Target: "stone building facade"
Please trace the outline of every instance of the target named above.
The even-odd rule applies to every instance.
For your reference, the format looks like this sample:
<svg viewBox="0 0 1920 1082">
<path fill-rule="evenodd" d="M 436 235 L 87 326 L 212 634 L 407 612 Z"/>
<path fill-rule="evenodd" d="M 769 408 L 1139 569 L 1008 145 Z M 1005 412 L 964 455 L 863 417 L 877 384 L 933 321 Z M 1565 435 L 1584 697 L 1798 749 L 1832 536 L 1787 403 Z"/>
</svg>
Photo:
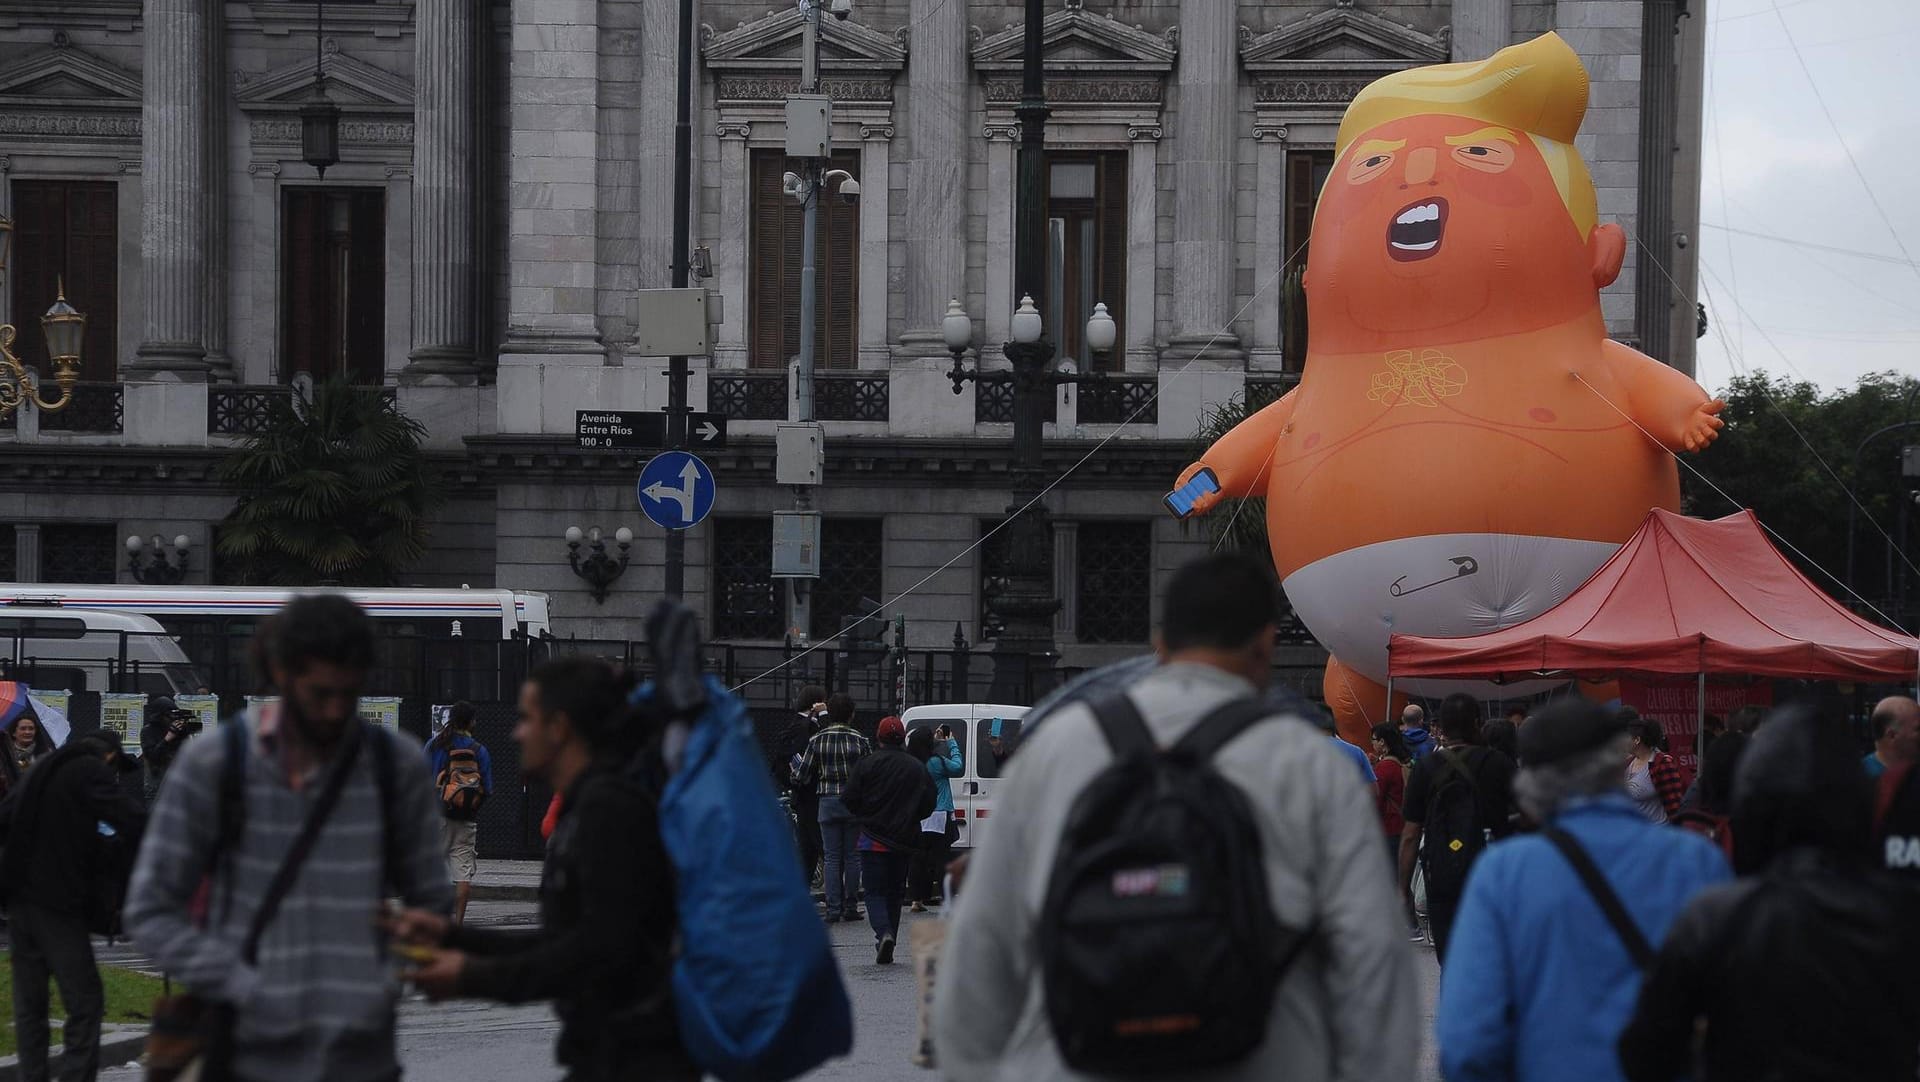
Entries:
<svg viewBox="0 0 1920 1082">
<path fill-rule="evenodd" d="M 560 634 L 637 638 L 639 613 L 662 587 L 662 540 L 635 505 L 636 457 L 574 447 L 576 409 L 662 409 L 666 362 L 637 354 L 632 293 L 670 279 L 677 6 L 674 0 L 328 0 L 320 33 L 312 0 L 0 0 L 0 209 L 21 227 L 0 311 L 30 332 L 58 277 L 92 320 L 83 400 L 63 415 L 23 412 L 0 429 L 0 579 L 127 578 L 119 537 L 185 533 L 202 547 L 192 577 L 218 576 L 205 547 L 231 502 L 212 472 L 299 372 L 391 386 L 399 409 L 425 422 L 453 492 L 415 581 L 549 590 Z M 1285 271 L 1302 246 L 1345 102 L 1373 77 L 1407 66 L 1475 57 L 1555 29 L 1585 58 L 1594 86 L 1580 145 L 1598 184 L 1601 214 L 1635 234 L 1626 271 L 1604 297 L 1609 329 L 1691 369 L 1702 14 L 1679 0 L 1048 0 L 1046 27 L 1055 340 L 1112 378 L 1056 400 L 1048 435 L 1061 641 L 1070 661 L 1089 662 L 1145 641 L 1160 578 L 1211 540 L 1159 506 L 1213 403 L 1269 400 L 1298 375 Z M 722 487 L 717 513 L 687 537 L 689 597 L 731 641 L 831 635 L 862 598 L 898 596 L 915 646 L 981 637 L 981 587 L 996 545 L 973 545 L 1005 512 L 1010 403 L 987 389 L 954 395 L 939 326 L 951 298 L 968 310 L 987 367 L 1009 334 L 1022 7 L 1002 0 L 858 0 L 849 19 L 822 21 L 823 88 L 832 95 L 835 162 L 861 180 L 861 200 L 822 212 L 819 414 L 829 432 L 828 482 L 812 495 L 826 518 L 825 566 L 807 628 L 791 627 L 785 586 L 768 579 L 769 513 L 794 501 L 772 478 L 772 427 L 794 409 L 789 363 L 797 343 L 798 208 L 780 195 L 785 96 L 798 88 L 802 21 L 796 9 L 703 0 L 697 6 L 693 244 L 707 247 L 725 312 L 711 357 L 694 359 L 693 407 L 730 417 L 730 445 L 709 455 Z M 568 569 L 561 533 L 569 524 L 635 529 L 634 561 L 603 604 Z M 343 114 L 341 162 L 319 177 L 301 160 L 299 114 L 319 71 Z M 1112 357 L 1086 352 L 1079 329 L 1095 301 L 1109 305 L 1121 329 Z M 1664 293 L 1639 288 L 1649 253 L 1659 253 Z"/>
</svg>

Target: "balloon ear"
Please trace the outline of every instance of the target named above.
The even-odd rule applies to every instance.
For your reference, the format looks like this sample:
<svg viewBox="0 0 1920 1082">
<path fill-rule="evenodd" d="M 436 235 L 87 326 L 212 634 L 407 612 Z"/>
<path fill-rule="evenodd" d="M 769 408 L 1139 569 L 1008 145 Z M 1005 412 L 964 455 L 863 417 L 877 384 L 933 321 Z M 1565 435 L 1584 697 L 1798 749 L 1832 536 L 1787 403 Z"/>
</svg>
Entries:
<svg viewBox="0 0 1920 1082">
<path fill-rule="evenodd" d="M 1616 222 L 1595 226 L 1588 240 L 1594 285 L 1598 289 L 1611 285 L 1619 276 L 1626 252 L 1626 238 L 1623 230 Z"/>
</svg>

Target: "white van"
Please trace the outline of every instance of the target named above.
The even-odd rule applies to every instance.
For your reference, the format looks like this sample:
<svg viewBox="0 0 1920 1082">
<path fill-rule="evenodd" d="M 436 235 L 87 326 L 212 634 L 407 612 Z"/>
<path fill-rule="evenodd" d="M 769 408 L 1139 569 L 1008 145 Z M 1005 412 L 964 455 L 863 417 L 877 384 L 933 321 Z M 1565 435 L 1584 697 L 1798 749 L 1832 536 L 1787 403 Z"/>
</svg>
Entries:
<svg viewBox="0 0 1920 1082">
<path fill-rule="evenodd" d="M 907 710 L 902 719 L 909 731 L 949 726 L 961 751 L 964 765 L 962 775 L 951 780 L 956 816 L 961 827 L 955 847 L 970 847 L 978 844 L 990 826 L 994 805 L 994 792 L 1003 769 L 1002 757 L 993 750 L 997 742 L 1006 748 L 1017 744 L 1028 707 L 990 704 L 921 705 Z"/>
<path fill-rule="evenodd" d="M 38 689 L 100 692 L 115 691 L 171 695 L 192 694 L 203 690 L 203 681 L 176 640 L 154 618 L 136 613 L 65 608 L 0 607 L 0 668 L 10 677 Z"/>
</svg>

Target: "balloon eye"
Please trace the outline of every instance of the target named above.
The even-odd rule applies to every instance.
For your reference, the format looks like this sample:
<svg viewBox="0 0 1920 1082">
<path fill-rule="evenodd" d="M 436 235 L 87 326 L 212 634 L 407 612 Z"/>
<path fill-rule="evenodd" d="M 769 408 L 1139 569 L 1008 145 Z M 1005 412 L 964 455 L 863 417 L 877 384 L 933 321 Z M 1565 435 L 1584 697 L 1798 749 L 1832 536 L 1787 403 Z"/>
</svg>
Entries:
<svg viewBox="0 0 1920 1082">
<path fill-rule="evenodd" d="M 1375 155 L 1365 160 L 1362 165 L 1369 168 L 1378 166 L 1385 163 L 1388 159 L 1386 155 Z"/>
<path fill-rule="evenodd" d="M 1470 155 L 1484 157 L 1489 156 L 1493 153 L 1489 148 L 1481 146 L 1469 146 L 1464 148 L 1464 152 Z"/>
</svg>

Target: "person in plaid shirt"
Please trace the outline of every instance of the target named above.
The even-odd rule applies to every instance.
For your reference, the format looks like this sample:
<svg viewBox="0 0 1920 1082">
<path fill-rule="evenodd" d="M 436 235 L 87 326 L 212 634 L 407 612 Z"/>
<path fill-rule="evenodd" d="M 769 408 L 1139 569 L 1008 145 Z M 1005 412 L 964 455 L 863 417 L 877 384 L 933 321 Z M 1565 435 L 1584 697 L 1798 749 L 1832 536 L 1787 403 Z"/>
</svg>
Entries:
<svg viewBox="0 0 1920 1082">
<path fill-rule="evenodd" d="M 1674 757 L 1665 751 L 1665 734 L 1663 725 L 1658 720 L 1642 719 L 1632 707 L 1622 707 L 1618 715 L 1626 724 L 1631 740 L 1631 756 L 1627 765 L 1628 791 L 1648 818 L 1657 823 L 1665 823 L 1680 811 L 1688 785 Z"/>
<path fill-rule="evenodd" d="M 841 798 L 853 766 L 872 751 L 870 741 L 851 727 L 856 707 L 850 695 L 838 692 L 827 699 L 827 725 L 810 739 L 795 773 L 795 782 L 802 787 L 817 785 L 824 863 L 825 919 L 828 923 L 859 920 L 857 897 L 860 886 L 860 864 L 855 848 L 860 828 Z"/>
</svg>

